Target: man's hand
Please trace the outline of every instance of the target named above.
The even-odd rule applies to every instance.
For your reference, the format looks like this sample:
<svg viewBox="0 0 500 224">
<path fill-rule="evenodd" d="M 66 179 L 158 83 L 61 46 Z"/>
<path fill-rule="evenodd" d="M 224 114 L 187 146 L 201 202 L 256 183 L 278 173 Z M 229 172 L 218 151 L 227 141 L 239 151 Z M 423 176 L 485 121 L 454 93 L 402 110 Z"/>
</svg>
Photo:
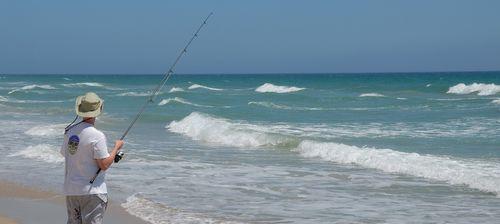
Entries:
<svg viewBox="0 0 500 224">
<path fill-rule="evenodd" d="M 118 150 L 117 151 L 121 149 L 124 144 L 124 141 L 122 140 L 116 140 L 115 143 L 114 149 Z"/>
</svg>

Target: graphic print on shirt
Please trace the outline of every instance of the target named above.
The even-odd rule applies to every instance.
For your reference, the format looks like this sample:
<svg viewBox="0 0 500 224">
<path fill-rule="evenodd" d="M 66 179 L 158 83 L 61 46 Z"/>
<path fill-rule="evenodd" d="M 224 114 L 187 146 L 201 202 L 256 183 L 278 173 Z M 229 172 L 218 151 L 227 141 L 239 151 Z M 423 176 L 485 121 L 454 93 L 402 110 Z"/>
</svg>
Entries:
<svg viewBox="0 0 500 224">
<path fill-rule="evenodd" d="M 68 150 L 71 155 L 74 155 L 76 152 L 78 148 L 79 141 L 79 137 L 77 135 L 73 135 L 69 138 L 68 145 Z"/>
</svg>

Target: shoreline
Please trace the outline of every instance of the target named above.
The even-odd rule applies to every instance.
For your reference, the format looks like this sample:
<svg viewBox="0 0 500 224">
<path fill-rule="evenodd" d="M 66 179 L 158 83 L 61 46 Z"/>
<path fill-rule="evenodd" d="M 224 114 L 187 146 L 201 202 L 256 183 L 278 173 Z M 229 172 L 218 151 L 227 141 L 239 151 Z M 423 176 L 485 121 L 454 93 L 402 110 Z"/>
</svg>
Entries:
<svg viewBox="0 0 500 224">
<path fill-rule="evenodd" d="M 67 219 L 65 201 L 65 196 L 57 193 L 40 190 L 33 187 L 20 185 L 20 184 L 0 180 L 0 223 L 11 224 L 28 223 L 64 223 Z M 111 199 L 104 217 L 104 223 L 115 224 L 149 224 L 149 223 L 137 217 L 130 214 L 116 202 Z"/>
</svg>

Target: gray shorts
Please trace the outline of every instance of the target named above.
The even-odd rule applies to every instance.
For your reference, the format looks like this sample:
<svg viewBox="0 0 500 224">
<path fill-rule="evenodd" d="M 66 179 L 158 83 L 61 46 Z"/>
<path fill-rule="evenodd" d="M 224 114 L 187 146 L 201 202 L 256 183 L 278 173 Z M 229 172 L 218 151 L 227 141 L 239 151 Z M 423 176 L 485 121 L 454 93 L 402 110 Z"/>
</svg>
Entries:
<svg viewBox="0 0 500 224">
<path fill-rule="evenodd" d="M 90 195 L 66 196 L 66 202 L 68 219 L 67 224 L 101 224 L 103 219 L 104 213 L 106 209 L 107 205 L 107 194 L 93 194 Z"/>
</svg>

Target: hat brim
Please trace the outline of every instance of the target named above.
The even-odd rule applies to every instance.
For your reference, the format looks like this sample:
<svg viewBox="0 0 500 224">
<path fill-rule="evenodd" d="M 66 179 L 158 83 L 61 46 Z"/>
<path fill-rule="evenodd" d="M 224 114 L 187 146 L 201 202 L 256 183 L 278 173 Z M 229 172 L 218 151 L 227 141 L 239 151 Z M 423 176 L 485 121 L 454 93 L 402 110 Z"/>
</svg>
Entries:
<svg viewBox="0 0 500 224">
<path fill-rule="evenodd" d="M 97 109 L 93 111 L 83 112 L 80 111 L 80 106 L 83 96 L 78 96 L 75 103 L 75 111 L 78 116 L 83 117 L 96 117 L 100 115 L 102 111 L 103 102 L 105 102 L 102 99 L 100 100 L 99 105 Z"/>
</svg>

